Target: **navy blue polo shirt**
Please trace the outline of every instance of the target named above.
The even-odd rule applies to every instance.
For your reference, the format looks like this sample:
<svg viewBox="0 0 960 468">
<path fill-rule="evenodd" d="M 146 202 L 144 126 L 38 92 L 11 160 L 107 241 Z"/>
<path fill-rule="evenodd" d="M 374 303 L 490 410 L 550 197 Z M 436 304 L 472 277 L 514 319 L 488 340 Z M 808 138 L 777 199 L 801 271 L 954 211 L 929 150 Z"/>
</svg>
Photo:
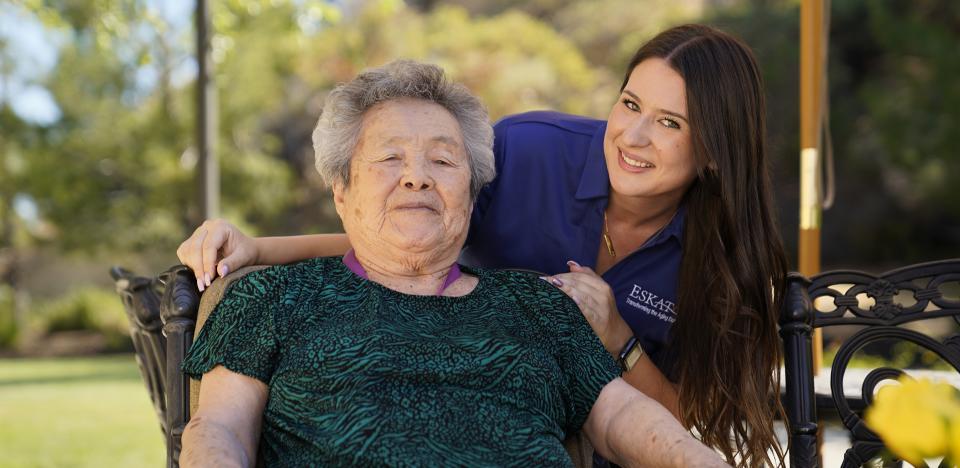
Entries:
<svg viewBox="0 0 960 468">
<path fill-rule="evenodd" d="M 602 234 L 603 214 L 608 202 L 609 181 L 603 153 L 604 121 L 552 112 L 536 111 L 507 117 L 495 124 L 495 153 L 497 177 L 478 194 L 472 216 L 469 234 L 461 261 L 468 265 L 495 268 L 521 268 L 552 274 L 568 272 L 567 260 L 594 268 Z M 619 311 L 654 362 L 668 375 L 670 364 L 664 351 L 671 326 L 676 321 L 677 284 L 682 253 L 682 235 L 685 213 L 682 206 L 669 224 L 641 248 L 618 262 L 601 276 L 613 289 Z"/>
</svg>

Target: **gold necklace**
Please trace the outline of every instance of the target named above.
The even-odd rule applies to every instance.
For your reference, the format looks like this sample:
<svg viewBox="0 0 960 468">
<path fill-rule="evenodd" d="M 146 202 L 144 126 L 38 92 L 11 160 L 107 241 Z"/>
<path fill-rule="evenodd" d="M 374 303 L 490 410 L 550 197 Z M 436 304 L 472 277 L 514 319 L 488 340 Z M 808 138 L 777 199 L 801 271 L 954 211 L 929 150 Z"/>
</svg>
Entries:
<svg viewBox="0 0 960 468">
<path fill-rule="evenodd" d="M 606 211 L 604 211 L 604 227 L 602 235 L 603 239 L 609 255 L 613 258 L 616 258 L 616 252 L 613 245 L 612 238 L 610 237 Z M 673 219 L 676 215 L 676 210 L 671 218 L 664 224 L 639 247 L 642 248 L 654 238 L 660 234 Z"/>
<path fill-rule="evenodd" d="M 609 255 L 614 258 L 616 257 L 616 252 L 614 248 L 612 240 L 610 236 L 609 231 L 606 211 L 604 211 L 604 229 L 602 235 Z"/>
</svg>

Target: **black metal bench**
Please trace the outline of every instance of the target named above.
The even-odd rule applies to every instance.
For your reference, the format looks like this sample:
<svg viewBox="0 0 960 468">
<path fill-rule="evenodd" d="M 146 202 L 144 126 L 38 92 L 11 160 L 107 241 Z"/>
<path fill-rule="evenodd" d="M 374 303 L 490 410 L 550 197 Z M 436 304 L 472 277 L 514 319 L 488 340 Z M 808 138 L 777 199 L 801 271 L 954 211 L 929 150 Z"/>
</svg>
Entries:
<svg viewBox="0 0 960 468">
<path fill-rule="evenodd" d="M 942 342 L 916 331 L 900 327 L 908 323 L 949 316 L 960 324 L 960 292 L 946 293 L 944 285 L 951 284 L 960 289 L 960 258 L 910 266 L 877 276 L 855 271 L 830 271 L 809 279 L 797 274 L 789 275 L 780 331 L 784 343 L 785 391 L 783 398 L 791 441 L 790 465 L 795 468 L 818 467 L 817 429 L 822 416 L 832 414 L 839 418 L 851 434 L 852 447 L 845 454 L 843 467 L 858 467 L 877 456 L 884 448 L 882 442 L 866 427 L 861 418 L 863 408 L 871 402 L 874 390 L 881 381 L 898 377 L 904 371 L 885 367 L 875 369 L 863 380 L 861 398 L 847 398 L 843 392 L 843 377 L 853 355 L 868 344 L 887 339 L 910 341 L 934 352 L 955 369 L 960 369 L 960 336 L 954 335 Z M 111 272 L 126 309 L 138 362 L 166 438 L 168 467 L 178 466 L 182 434 L 191 412 L 191 382 L 178 368 L 192 341 L 200 308 L 209 309 L 220 299 L 207 291 L 203 308 L 193 273 L 185 266 L 176 266 L 154 278 L 139 277 L 121 268 L 114 268 Z M 831 395 L 817 395 L 814 390 L 811 335 L 813 329 L 833 327 L 843 325 L 858 325 L 864 328 L 848 338 L 838 350 L 831 369 Z M 583 467 L 586 460 L 585 447 L 574 444 L 567 447 Z M 871 307 L 862 308 L 863 300 L 875 302 Z M 244 270 L 229 276 L 242 275 Z M 825 303 L 816 307 L 815 301 Z"/>
<path fill-rule="evenodd" d="M 955 326 L 952 334 L 942 341 L 903 325 L 950 316 L 956 325 L 960 320 L 960 258 L 908 266 L 876 276 L 856 271 L 829 271 L 808 279 L 795 273 L 789 276 L 784 307 L 781 316 L 781 335 L 784 343 L 785 389 L 784 403 L 788 419 L 788 430 L 791 439 L 790 462 L 791 467 L 819 467 L 817 439 L 818 414 L 835 413 L 850 433 L 852 446 L 844 455 L 843 468 L 858 467 L 880 455 L 884 448 L 882 441 L 867 428 L 862 418 L 863 409 L 871 403 L 878 384 L 885 380 L 898 378 L 905 370 L 882 366 L 870 371 L 861 383 L 861 396 L 852 398 L 845 395 L 843 390 L 844 376 L 854 355 L 868 345 L 886 341 L 907 341 L 935 353 L 956 371 L 960 370 L 960 339 Z M 855 325 L 861 328 L 843 341 L 837 352 L 830 370 L 831 386 L 829 395 L 817 395 L 814 390 L 811 335 L 813 329 Z"/>
<path fill-rule="evenodd" d="M 192 271 L 183 266 L 176 266 L 154 278 L 140 277 L 120 267 L 110 269 L 117 291 L 121 297 L 130 323 L 130 330 L 138 365 L 159 420 L 166 442 L 168 467 L 177 467 L 181 445 L 181 437 L 186 423 L 189 419 L 189 404 L 190 386 L 189 379 L 179 370 L 179 365 L 192 341 L 200 298 Z"/>
</svg>

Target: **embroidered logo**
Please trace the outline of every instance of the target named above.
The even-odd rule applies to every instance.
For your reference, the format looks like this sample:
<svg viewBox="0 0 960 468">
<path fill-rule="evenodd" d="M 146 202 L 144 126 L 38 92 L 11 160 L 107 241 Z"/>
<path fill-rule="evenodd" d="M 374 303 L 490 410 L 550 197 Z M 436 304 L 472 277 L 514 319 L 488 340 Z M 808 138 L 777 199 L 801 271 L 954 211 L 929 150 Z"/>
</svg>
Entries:
<svg viewBox="0 0 960 468">
<path fill-rule="evenodd" d="M 668 322 L 672 323 L 676 321 L 675 303 L 663 298 L 644 288 L 635 283 L 625 302 L 628 304 L 641 310 L 647 314 Z"/>
</svg>

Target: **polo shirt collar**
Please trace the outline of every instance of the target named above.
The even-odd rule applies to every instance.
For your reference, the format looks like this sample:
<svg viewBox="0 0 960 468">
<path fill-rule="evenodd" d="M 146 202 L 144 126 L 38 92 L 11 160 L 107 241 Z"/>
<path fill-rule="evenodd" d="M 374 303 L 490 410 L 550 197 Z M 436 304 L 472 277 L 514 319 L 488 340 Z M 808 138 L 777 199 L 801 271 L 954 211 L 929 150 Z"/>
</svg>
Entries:
<svg viewBox="0 0 960 468">
<path fill-rule="evenodd" d="M 684 201 L 679 206 L 676 213 L 672 219 L 664 229 L 663 234 L 669 237 L 673 237 L 682 242 L 683 238 L 683 231 L 685 222 L 686 210 L 686 202 Z"/>
<path fill-rule="evenodd" d="M 575 198 L 579 200 L 602 197 L 607 197 L 609 194 L 609 179 L 604 156 L 603 143 L 606 126 L 606 121 L 597 130 L 589 144 L 588 153 Z"/>
</svg>

